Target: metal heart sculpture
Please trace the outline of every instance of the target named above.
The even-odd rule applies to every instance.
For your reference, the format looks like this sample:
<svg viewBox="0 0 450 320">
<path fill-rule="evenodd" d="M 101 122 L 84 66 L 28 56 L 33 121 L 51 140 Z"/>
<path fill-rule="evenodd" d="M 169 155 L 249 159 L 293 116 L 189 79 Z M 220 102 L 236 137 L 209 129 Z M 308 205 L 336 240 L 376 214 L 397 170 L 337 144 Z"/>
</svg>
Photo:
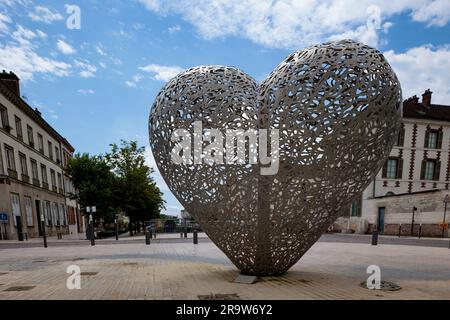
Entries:
<svg viewBox="0 0 450 320">
<path fill-rule="evenodd" d="M 311 247 L 333 222 L 349 208 L 352 200 L 359 196 L 380 169 L 397 137 L 401 116 L 401 87 L 393 70 L 380 52 L 363 44 L 348 39 L 314 46 L 294 53 L 287 58 L 260 84 L 237 68 L 218 66 L 203 66 L 190 69 L 170 80 L 158 94 L 152 107 L 149 122 L 150 143 L 159 171 L 172 192 L 213 241 L 229 258 L 243 274 L 264 276 L 284 274 Z M 255 150 L 258 142 L 249 138 L 245 145 L 236 143 L 231 150 L 226 148 L 223 140 L 218 138 L 218 132 L 225 134 L 254 130 L 278 137 L 265 145 L 263 149 L 271 151 L 272 159 L 277 161 L 276 172 L 267 174 L 267 161 L 251 161 L 250 151 L 245 161 L 229 161 L 240 151 Z M 174 149 L 185 161 L 174 163 Z M 207 158 L 207 151 L 216 156 L 215 161 L 201 161 Z M 190 140 L 183 142 L 179 132 L 190 135 Z M 226 155 L 228 161 L 220 161 Z"/>
</svg>

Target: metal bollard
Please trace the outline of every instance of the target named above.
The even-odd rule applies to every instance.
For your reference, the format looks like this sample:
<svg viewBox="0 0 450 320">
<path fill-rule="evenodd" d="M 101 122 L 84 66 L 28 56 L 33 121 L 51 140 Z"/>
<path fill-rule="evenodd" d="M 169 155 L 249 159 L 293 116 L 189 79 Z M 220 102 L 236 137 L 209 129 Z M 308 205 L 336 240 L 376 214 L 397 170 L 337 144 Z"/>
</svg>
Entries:
<svg viewBox="0 0 450 320">
<path fill-rule="evenodd" d="M 184 238 L 187 238 L 187 228 L 185 228 L 184 231 Z"/>
<path fill-rule="evenodd" d="M 419 232 L 418 237 L 420 240 L 421 236 L 422 228 L 422 224 L 420 224 L 419 227 Z"/>
<path fill-rule="evenodd" d="M 376 230 L 375 229 L 372 233 L 372 245 L 376 246 L 378 243 L 378 231 Z"/>
<path fill-rule="evenodd" d="M 198 232 L 199 231 L 195 230 L 193 232 L 193 244 L 198 244 Z"/>
<path fill-rule="evenodd" d="M 401 236 L 401 231 L 402 227 L 400 223 L 399 225 L 399 229 L 398 234 L 399 239 Z"/>
<path fill-rule="evenodd" d="M 145 239 L 146 245 L 150 245 L 151 232 L 150 234 L 147 230 L 145 234 Z"/>
</svg>

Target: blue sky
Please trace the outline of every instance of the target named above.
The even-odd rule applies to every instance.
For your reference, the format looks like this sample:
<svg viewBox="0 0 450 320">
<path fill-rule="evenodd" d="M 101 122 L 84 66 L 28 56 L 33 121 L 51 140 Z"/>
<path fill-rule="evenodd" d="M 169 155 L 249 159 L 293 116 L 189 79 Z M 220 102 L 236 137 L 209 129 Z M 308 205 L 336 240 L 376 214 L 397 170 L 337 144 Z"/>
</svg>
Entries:
<svg viewBox="0 0 450 320">
<path fill-rule="evenodd" d="M 147 147 L 148 163 L 154 164 L 148 145 L 147 121 L 151 105 L 156 95 L 167 80 L 184 69 L 199 65 L 216 64 L 236 66 L 260 81 L 290 53 L 316 43 L 343 38 L 352 38 L 376 47 L 383 52 L 400 78 L 405 98 L 414 94 L 421 95 L 425 89 L 432 88 L 434 103 L 450 104 L 450 0 L 378 1 L 334 1 L 312 0 L 302 1 L 240 0 L 190 0 L 70 1 L 0 0 L 0 69 L 12 70 L 21 78 L 22 94 L 31 106 L 39 108 L 48 122 L 70 141 L 79 152 L 102 153 L 109 150 L 109 144 L 124 139 L 133 139 Z M 156 172 L 154 177 L 165 194 L 167 213 L 178 214 L 181 207 Z M 66 12 L 67 5 L 77 5 L 81 11 L 81 29 L 67 29 L 66 21 L 70 14 Z"/>
</svg>

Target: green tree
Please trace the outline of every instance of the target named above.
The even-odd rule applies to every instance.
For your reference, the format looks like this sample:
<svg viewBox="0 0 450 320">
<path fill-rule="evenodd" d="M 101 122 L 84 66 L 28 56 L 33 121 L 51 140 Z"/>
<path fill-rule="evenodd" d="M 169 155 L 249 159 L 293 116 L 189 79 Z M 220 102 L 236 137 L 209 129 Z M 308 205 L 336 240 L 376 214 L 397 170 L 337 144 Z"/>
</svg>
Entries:
<svg viewBox="0 0 450 320">
<path fill-rule="evenodd" d="M 106 154 L 105 158 L 117 178 L 117 187 L 115 191 L 118 199 L 120 199 L 119 207 L 130 219 L 129 229 L 132 236 L 133 225 L 137 226 L 142 225 L 144 221 L 159 217 L 161 209 L 164 207 L 164 201 L 161 192 L 150 175 L 154 170 L 145 164 L 145 147 L 139 147 L 136 141 L 127 141 L 121 140 L 120 145 L 115 144 L 111 144 L 111 152 Z"/>
<path fill-rule="evenodd" d="M 77 200 L 82 208 L 94 205 L 98 209 L 94 216 L 95 220 L 101 219 L 105 222 L 110 222 L 114 220 L 114 217 L 117 212 L 117 202 L 114 196 L 118 181 L 111 169 L 105 158 L 101 156 L 91 156 L 87 153 L 81 154 L 78 153 L 68 162 L 67 173 L 71 176 L 74 187 L 77 191 L 75 194 L 71 194 L 70 197 Z"/>
</svg>

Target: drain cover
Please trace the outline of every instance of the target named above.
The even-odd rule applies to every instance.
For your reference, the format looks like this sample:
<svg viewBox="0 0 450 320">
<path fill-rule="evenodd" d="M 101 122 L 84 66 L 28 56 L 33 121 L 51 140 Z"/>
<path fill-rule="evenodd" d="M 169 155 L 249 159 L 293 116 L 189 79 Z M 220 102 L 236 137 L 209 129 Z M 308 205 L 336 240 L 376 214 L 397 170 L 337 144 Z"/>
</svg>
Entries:
<svg viewBox="0 0 450 320">
<path fill-rule="evenodd" d="M 13 286 L 15 287 L 11 287 L 4 290 L 2 291 L 27 291 L 32 289 L 36 287 L 34 286 Z"/>
<path fill-rule="evenodd" d="M 98 274 L 98 272 L 81 272 L 81 275 L 84 276 L 93 276 Z"/>
<path fill-rule="evenodd" d="M 396 291 L 401 289 L 401 286 L 392 282 L 386 281 L 381 281 L 379 290 L 386 291 Z M 367 283 L 368 282 L 364 281 L 360 283 L 360 286 L 366 289 L 370 289 L 367 287 Z"/>
<path fill-rule="evenodd" d="M 198 296 L 199 300 L 241 300 L 239 296 L 235 293 L 231 294 L 215 294 L 211 293 L 210 295 L 200 295 Z"/>
</svg>

